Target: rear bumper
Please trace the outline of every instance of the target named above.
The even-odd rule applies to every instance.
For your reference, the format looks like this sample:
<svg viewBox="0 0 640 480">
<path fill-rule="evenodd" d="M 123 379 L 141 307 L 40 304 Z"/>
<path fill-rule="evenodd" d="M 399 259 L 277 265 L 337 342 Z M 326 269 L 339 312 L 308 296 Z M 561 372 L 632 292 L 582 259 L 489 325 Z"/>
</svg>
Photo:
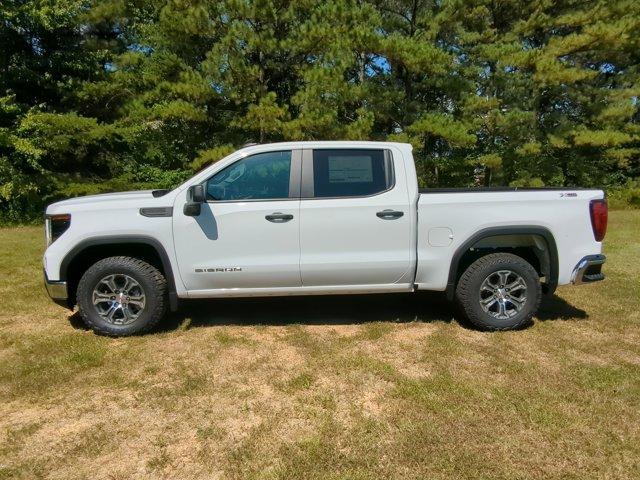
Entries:
<svg viewBox="0 0 640 480">
<path fill-rule="evenodd" d="M 574 269 L 571 278 L 571 283 L 576 285 L 604 280 L 604 275 L 602 272 L 602 265 L 606 262 L 606 256 L 599 254 L 597 255 L 590 255 L 583 257 Z"/>
<path fill-rule="evenodd" d="M 46 271 L 44 274 L 44 281 L 47 292 L 51 299 L 56 303 L 64 307 L 68 307 L 68 300 L 67 281 L 52 281 L 47 278 Z"/>
</svg>

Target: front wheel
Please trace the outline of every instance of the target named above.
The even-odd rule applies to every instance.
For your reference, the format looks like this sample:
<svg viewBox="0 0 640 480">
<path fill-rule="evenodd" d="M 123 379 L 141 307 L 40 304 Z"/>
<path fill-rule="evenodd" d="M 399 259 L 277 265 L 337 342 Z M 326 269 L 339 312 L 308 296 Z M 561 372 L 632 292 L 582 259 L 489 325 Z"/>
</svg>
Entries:
<svg viewBox="0 0 640 480">
<path fill-rule="evenodd" d="M 505 253 L 497 253 L 483 256 L 470 265 L 462 275 L 456 289 L 456 298 L 467 318 L 476 326 L 484 330 L 507 330 L 516 329 L 530 322 L 537 311 L 541 300 L 541 287 L 538 273 L 527 261 L 516 255 Z"/>
<path fill-rule="evenodd" d="M 165 315 L 167 300 L 167 285 L 166 280 L 160 271 L 146 262 L 135 258 L 121 256 L 105 258 L 97 262 L 86 271 L 80 280 L 77 291 L 77 299 L 80 313 L 84 323 L 98 333 L 113 336 L 125 336 L 148 331 L 156 325 Z"/>
</svg>

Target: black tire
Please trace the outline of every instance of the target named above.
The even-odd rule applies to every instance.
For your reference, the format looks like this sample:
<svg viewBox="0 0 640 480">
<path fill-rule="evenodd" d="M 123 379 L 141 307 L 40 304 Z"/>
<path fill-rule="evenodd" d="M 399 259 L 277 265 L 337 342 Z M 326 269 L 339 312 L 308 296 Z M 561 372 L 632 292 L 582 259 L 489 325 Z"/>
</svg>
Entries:
<svg viewBox="0 0 640 480">
<path fill-rule="evenodd" d="M 142 260 L 124 256 L 104 258 L 91 266 L 83 275 L 78 285 L 77 292 L 77 300 L 80 314 L 85 324 L 96 333 L 111 336 L 125 336 L 147 332 L 153 328 L 165 315 L 167 303 L 167 283 L 165 278 L 159 270 Z M 93 304 L 94 289 L 100 284 L 102 279 L 111 275 L 117 275 L 116 279 L 122 276 L 127 276 L 134 280 L 142 290 L 144 297 L 144 306 L 138 310 L 136 318 L 125 324 L 119 324 L 109 321 L 101 316 L 97 307 Z"/>
<path fill-rule="evenodd" d="M 517 329 L 531 322 L 532 318 L 539 308 L 542 293 L 539 276 L 535 269 L 521 257 L 507 253 L 497 253 L 484 256 L 472 263 L 461 276 L 456 287 L 456 299 L 462 311 L 469 321 L 482 330 L 492 331 Z M 514 289 L 514 295 L 518 295 L 517 299 L 527 298 L 522 303 L 521 307 L 517 306 L 515 301 L 505 300 L 503 295 L 510 295 L 498 285 L 493 294 L 487 291 L 485 280 L 490 279 L 494 282 L 501 279 L 498 272 L 510 271 L 520 276 L 526 286 L 526 290 Z M 499 296 L 509 309 L 509 318 L 498 318 L 501 312 L 493 311 L 486 311 L 481 304 L 481 300 L 492 302 L 491 295 Z M 498 310 L 500 302 L 495 301 L 491 307 Z M 515 274 L 508 279 L 516 279 Z"/>
</svg>

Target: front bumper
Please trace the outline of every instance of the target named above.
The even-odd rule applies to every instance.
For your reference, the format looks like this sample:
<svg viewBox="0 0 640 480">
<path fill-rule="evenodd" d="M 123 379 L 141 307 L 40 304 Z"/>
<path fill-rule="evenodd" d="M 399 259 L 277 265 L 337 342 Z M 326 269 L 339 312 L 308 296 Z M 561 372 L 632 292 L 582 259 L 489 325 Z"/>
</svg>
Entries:
<svg viewBox="0 0 640 480">
<path fill-rule="evenodd" d="M 47 292 L 51 299 L 56 303 L 64 307 L 68 307 L 68 300 L 67 281 L 53 281 L 49 280 L 45 271 L 44 276 L 44 281 Z"/>
<path fill-rule="evenodd" d="M 571 279 L 571 283 L 576 285 L 604 280 L 604 275 L 602 272 L 602 265 L 606 262 L 606 256 L 599 254 L 597 255 L 590 255 L 586 256 L 577 264 L 572 273 Z"/>
</svg>

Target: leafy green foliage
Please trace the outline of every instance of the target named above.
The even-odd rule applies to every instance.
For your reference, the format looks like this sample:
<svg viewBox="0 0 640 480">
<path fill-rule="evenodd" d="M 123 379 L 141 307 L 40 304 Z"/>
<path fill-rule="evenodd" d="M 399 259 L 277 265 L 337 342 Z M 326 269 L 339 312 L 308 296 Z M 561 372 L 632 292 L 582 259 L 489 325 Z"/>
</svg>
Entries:
<svg viewBox="0 0 640 480">
<path fill-rule="evenodd" d="M 640 208 L 640 180 L 629 181 L 621 186 L 617 186 L 608 192 L 608 203 L 614 208 Z"/>
<path fill-rule="evenodd" d="M 44 203 L 67 196 L 121 189 L 171 186 L 247 142 L 317 139 L 390 139 L 412 143 L 421 184 L 428 186 L 511 185 L 623 186 L 640 175 L 640 36 L 640 4 L 635 0 L 585 1 L 506 0 L 498 3 L 485 0 L 325 0 L 154 0 L 146 2 L 131 0 L 6 0 L 0 10 L 0 217 L 6 222 L 40 217 Z"/>
</svg>

